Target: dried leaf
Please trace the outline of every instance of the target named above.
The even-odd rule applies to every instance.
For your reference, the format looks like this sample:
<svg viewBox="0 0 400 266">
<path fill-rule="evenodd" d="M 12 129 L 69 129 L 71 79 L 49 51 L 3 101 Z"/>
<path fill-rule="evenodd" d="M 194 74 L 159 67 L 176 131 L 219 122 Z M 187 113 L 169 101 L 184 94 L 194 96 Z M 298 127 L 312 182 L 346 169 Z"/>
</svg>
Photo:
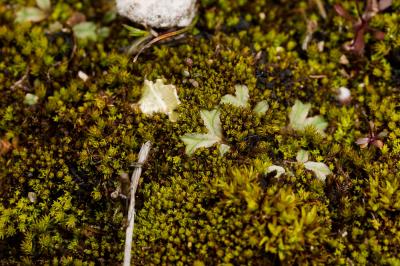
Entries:
<svg viewBox="0 0 400 266">
<path fill-rule="evenodd" d="M 370 139 L 367 137 L 365 138 L 360 138 L 356 140 L 356 144 L 360 145 L 367 144 L 368 144 Z"/>
<path fill-rule="evenodd" d="M 366 137 L 368 138 L 360 138 L 356 140 L 356 144 L 360 146 L 360 148 L 366 148 L 368 146 L 370 139 L 371 138 Z"/>
<path fill-rule="evenodd" d="M 12 146 L 12 144 L 6 139 L 0 139 L 0 155 L 6 154 L 7 153 L 11 150 Z"/>
<path fill-rule="evenodd" d="M 168 115 L 170 120 L 176 122 L 177 116 L 174 111 L 180 103 L 177 93 L 176 87 L 170 84 L 166 86 L 161 79 L 157 79 L 155 83 L 146 79 L 144 83 L 142 96 L 138 103 L 142 112 L 148 115 L 159 112 L 164 113 Z"/>
<path fill-rule="evenodd" d="M 364 14 L 363 13 L 363 17 L 365 20 L 369 20 L 376 15 L 379 11 L 379 9 L 378 0 L 367 0 L 367 1 Z"/>
<path fill-rule="evenodd" d="M 376 30 L 374 32 L 373 30 L 373 35 L 376 40 L 380 40 L 380 41 L 384 40 L 386 34 L 384 33 L 386 32 Z"/>
<path fill-rule="evenodd" d="M 316 4 L 318 8 L 320 15 L 325 19 L 327 19 L 327 15 L 324 5 L 325 4 L 321 1 L 323 0 L 314 0 L 314 1 Z"/>
<path fill-rule="evenodd" d="M 375 139 L 372 143 L 374 146 L 380 149 L 382 149 L 384 144 L 382 140 L 377 139 L 376 141 Z"/>
<path fill-rule="evenodd" d="M 68 19 L 66 22 L 66 24 L 70 27 L 72 27 L 78 24 L 82 23 L 86 21 L 86 17 L 83 13 L 79 12 L 74 12 Z"/>
<path fill-rule="evenodd" d="M 383 0 L 379 1 L 379 10 L 382 11 L 390 7 L 391 6 L 393 1 L 391 0 Z"/>
<path fill-rule="evenodd" d="M 366 30 L 366 24 L 363 24 L 356 30 L 356 34 L 355 38 L 351 44 L 351 45 L 347 47 L 347 50 L 349 50 L 357 54 L 361 55 L 364 53 L 365 45 L 364 35 Z"/>
<path fill-rule="evenodd" d="M 335 4 L 334 7 L 335 10 L 338 15 L 350 21 L 354 21 L 354 19 L 347 11 L 343 6 L 339 4 Z"/>
</svg>

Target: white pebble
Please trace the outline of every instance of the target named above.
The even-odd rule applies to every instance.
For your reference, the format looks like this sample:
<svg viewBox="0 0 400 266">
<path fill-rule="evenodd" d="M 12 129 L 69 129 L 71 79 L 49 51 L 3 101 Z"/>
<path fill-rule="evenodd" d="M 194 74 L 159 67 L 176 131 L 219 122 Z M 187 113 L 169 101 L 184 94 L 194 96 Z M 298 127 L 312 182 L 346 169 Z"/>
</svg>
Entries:
<svg viewBox="0 0 400 266">
<path fill-rule="evenodd" d="M 37 201 L 37 197 L 35 192 L 28 192 L 28 198 L 30 202 L 35 203 Z"/>
<path fill-rule="evenodd" d="M 78 73 L 78 77 L 80 78 L 85 82 L 88 80 L 89 76 L 85 73 L 83 71 L 79 71 Z"/>
<path fill-rule="evenodd" d="M 123 16 L 137 23 L 147 26 L 157 28 L 185 27 L 189 25 L 195 16 L 196 12 L 196 0 L 116 0 L 118 13 Z"/>
<path fill-rule="evenodd" d="M 345 87 L 340 87 L 338 90 L 337 100 L 341 103 L 344 104 L 349 103 L 351 99 L 351 93 L 349 89 Z"/>
</svg>

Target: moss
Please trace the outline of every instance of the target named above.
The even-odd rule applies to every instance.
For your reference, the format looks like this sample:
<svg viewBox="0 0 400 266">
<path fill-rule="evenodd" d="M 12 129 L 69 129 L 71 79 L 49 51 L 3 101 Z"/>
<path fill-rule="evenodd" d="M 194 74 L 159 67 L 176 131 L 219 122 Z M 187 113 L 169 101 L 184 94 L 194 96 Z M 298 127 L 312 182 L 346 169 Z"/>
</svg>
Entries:
<svg viewBox="0 0 400 266">
<path fill-rule="evenodd" d="M 369 32 L 365 37 L 366 48 L 363 56 L 348 53 L 341 46 L 355 36 L 349 23 L 334 13 L 332 6 L 337 1 L 324 1 L 328 19 L 323 19 L 313 1 L 256 1 L 200 0 L 200 19 L 194 30 L 183 37 L 155 45 L 146 50 L 135 64 L 125 52 L 133 40 L 122 25 L 131 23 L 115 16 L 112 3 L 105 1 L 53 1 L 50 16 L 38 23 L 14 23 L 15 13 L 23 7 L 33 6 L 35 1 L 18 1 L 12 5 L 0 1 L 0 172 L 0 264 L 48 264 L 107 265 L 122 262 L 126 215 L 126 201 L 110 197 L 120 184 L 119 174 L 132 172 L 140 145 L 147 139 L 155 144 L 142 176 L 137 198 L 137 216 L 134 235 L 133 259 L 137 265 L 259 265 L 281 264 L 397 265 L 399 261 L 400 160 L 399 59 L 399 5 L 396 1 L 389 10 L 378 14 L 370 23 L 372 27 L 386 32 L 384 40 L 375 40 Z M 176 111 L 181 115 L 175 124 L 165 115 L 144 116 L 134 104 L 139 100 L 144 78 L 151 80 L 162 78 L 177 86 L 181 104 Z M 181 136 L 194 132 L 205 133 L 199 110 L 220 108 L 224 140 L 232 149 L 222 158 L 216 146 L 198 149 L 192 156 L 186 156 Z M 296 99 L 312 104 L 310 116 L 321 115 L 330 123 L 323 137 L 311 127 L 297 132 L 289 127 L 288 114 Z M 222 96 L 233 93 L 236 83 L 249 87 L 250 107 L 265 99 L 270 107 L 264 116 L 258 116 L 249 108 L 240 108 L 220 103 Z M 76 12 L 80 12 L 102 32 L 109 30 L 110 35 L 100 35 L 94 40 L 77 40 L 67 21 Z M 323 162 L 333 171 L 324 184 L 295 160 L 299 149 L 309 150 L 312 161 Z M 369 135 L 369 121 L 373 121 L 377 132 L 387 132 L 382 149 L 372 146 L 362 150 L 354 141 Z M 345 86 L 351 90 L 352 99 L 349 105 L 341 105 L 335 98 L 337 88 Z M 302 47 L 310 19 L 318 25 L 306 51 Z M 278 178 L 266 170 L 273 164 L 284 167 L 287 172 Z M 27 93 L 37 95 L 37 103 L 30 105 L 23 101 Z M 343 6 L 355 15 L 354 1 L 342 1 Z M 90 77 L 85 81 L 78 76 L 80 70 Z M 64 30 L 54 30 L 56 21 L 62 24 Z"/>
</svg>

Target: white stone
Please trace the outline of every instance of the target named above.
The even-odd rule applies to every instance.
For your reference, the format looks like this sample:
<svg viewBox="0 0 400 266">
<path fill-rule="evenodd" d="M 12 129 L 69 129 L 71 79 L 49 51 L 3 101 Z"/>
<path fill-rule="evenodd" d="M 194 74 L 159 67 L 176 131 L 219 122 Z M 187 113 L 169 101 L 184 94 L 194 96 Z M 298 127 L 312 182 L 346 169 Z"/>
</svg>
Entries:
<svg viewBox="0 0 400 266">
<path fill-rule="evenodd" d="M 195 16 L 196 12 L 196 0 L 116 0 L 118 13 L 123 16 L 137 23 L 154 28 L 184 27 L 190 24 Z"/>
<path fill-rule="evenodd" d="M 338 90 L 337 98 L 340 103 L 345 104 L 349 103 L 351 99 L 351 93 L 349 89 L 345 87 L 340 87 Z"/>
<path fill-rule="evenodd" d="M 81 71 L 78 72 L 78 77 L 81 79 L 85 82 L 89 79 L 89 77 L 85 72 Z"/>
</svg>

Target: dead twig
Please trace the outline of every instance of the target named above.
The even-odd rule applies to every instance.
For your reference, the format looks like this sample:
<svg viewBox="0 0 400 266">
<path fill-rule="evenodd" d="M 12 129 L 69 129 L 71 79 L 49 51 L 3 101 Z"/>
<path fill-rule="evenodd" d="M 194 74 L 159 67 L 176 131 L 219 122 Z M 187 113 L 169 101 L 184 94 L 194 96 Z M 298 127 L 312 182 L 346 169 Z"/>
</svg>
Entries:
<svg viewBox="0 0 400 266">
<path fill-rule="evenodd" d="M 135 57 L 134 56 L 133 62 L 136 62 L 141 53 L 146 49 L 147 49 L 157 42 L 177 36 L 185 33 L 191 30 L 196 24 L 198 20 L 198 17 L 196 17 L 190 25 L 186 27 L 176 31 L 170 32 L 157 36 L 141 48 L 138 51 Z M 147 41 L 147 37 L 146 39 L 143 39 L 143 41 L 139 39 L 140 41 L 140 45 L 146 41 Z M 132 52 L 134 51 L 129 51 Z"/>
<path fill-rule="evenodd" d="M 27 78 L 29 73 L 29 68 L 28 66 L 23 76 L 11 86 L 12 91 L 13 90 L 20 87 L 24 87 L 23 84 Z"/>
<path fill-rule="evenodd" d="M 128 214 L 128 226 L 126 230 L 126 235 L 124 255 L 124 261 L 123 266 L 131 266 L 131 256 L 132 240 L 134 227 L 135 207 L 135 195 L 139 181 L 140 176 L 142 171 L 142 167 L 147 159 L 151 147 L 151 143 L 152 142 L 148 141 L 144 144 L 143 144 L 139 152 L 138 161 L 135 165 L 135 169 L 133 173 L 131 178 L 130 195 L 130 202 Z"/>
<path fill-rule="evenodd" d="M 323 2 L 320 0 L 314 0 L 314 2 L 317 6 L 319 12 L 322 18 L 323 17 L 325 19 L 327 19 L 327 15 Z"/>
</svg>

